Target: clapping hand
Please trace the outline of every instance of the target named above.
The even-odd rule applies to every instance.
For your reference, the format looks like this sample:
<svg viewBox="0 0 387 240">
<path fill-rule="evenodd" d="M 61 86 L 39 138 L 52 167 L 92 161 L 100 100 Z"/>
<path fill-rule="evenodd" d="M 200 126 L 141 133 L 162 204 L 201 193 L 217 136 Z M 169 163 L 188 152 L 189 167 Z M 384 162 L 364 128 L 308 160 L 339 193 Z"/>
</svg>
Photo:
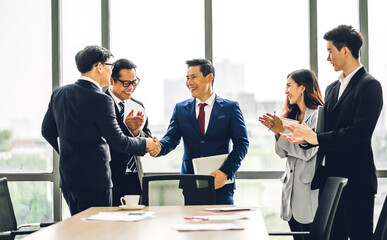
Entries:
<svg viewBox="0 0 387 240">
<path fill-rule="evenodd" d="M 291 143 L 296 144 L 302 144 L 309 143 L 314 145 L 318 145 L 318 142 L 317 135 L 309 126 L 304 123 L 305 124 L 290 124 L 284 127 L 284 128 L 289 130 L 291 132 L 286 134 L 285 134 L 280 135 Z"/>
<path fill-rule="evenodd" d="M 136 136 L 138 135 L 141 128 L 145 120 L 145 117 L 143 113 L 141 112 L 137 112 L 137 113 L 134 117 L 134 110 L 132 110 L 128 115 L 125 120 L 125 124 L 132 133 Z"/>
<path fill-rule="evenodd" d="M 261 115 L 263 116 L 259 117 L 259 121 L 270 130 L 279 136 L 285 129 L 283 125 L 282 120 L 277 116 L 267 113 L 266 115 Z"/>
</svg>

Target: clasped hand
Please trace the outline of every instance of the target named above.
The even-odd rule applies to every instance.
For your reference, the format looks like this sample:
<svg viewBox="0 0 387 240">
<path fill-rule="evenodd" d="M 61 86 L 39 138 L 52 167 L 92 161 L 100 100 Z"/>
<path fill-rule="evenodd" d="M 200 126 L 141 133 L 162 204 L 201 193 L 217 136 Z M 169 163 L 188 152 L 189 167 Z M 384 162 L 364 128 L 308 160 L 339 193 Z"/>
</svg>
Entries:
<svg viewBox="0 0 387 240">
<path fill-rule="evenodd" d="M 161 146 L 157 138 L 155 137 L 152 138 L 154 139 L 150 138 L 146 138 L 146 150 L 152 157 L 156 157 L 160 152 L 161 150 Z"/>
</svg>

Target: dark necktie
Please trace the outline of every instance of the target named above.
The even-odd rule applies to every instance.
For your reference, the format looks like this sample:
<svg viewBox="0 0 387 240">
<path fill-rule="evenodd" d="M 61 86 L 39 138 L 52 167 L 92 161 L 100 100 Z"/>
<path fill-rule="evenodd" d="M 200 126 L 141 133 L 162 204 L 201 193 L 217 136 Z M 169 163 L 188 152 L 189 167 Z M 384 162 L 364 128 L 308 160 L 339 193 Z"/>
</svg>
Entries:
<svg viewBox="0 0 387 240">
<path fill-rule="evenodd" d="M 124 103 L 124 101 L 120 101 L 122 102 L 119 102 L 119 106 L 121 107 L 119 114 L 120 112 L 120 116 L 123 120 L 125 108 Z"/>
<path fill-rule="evenodd" d="M 134 156 L 129 155 L 131 156 L 129 156 L 128 165 L 127 163 L 128 168 L 131 172 L 135 172 L 136 170 L 136 165 L 135 161 Z M 124 101 L 120 101 L 122 102 L 119 102 L 119 106 L 121 107 L 120 113 L 120 117 L 124 120 L 122 121 L 125 122 L 124 115 L 125 108 L 124 103 Z"/>
<path fill-rule="evenodd" d="M 202 134 L 203 137 L 205 133 L 205 116 L 204 107 L 208 104 L 204 103 L 200 103 L 199 105 L 200 109 L 199 108 L 198 122 L 200 130 Z"/>
</svg>

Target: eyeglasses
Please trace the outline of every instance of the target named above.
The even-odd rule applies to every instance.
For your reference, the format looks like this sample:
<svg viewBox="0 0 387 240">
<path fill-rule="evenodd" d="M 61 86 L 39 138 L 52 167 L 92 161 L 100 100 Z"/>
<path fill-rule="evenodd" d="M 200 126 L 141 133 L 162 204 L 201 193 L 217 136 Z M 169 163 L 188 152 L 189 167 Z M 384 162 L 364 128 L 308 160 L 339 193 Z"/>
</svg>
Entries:
<svg viewBox="0 0 387 240">
<path fill-rule="evenodd" d="M 113 63 L 109 63 L 105 62 L 106 63 L 102 63 L 100 64 L 107 65 L 111 68 L 112 71 L 114 67 L 114 64 Z M 98 66 L 98 62 L 95 66 L 96 68 Z"/>
<path fill-rule="evenodd" d="M 107 62 L 101 64 L 108 65 L 111 69 L 112 71 L 114 67 L 114 64 L 112 63 L 105 63 Z"/>
<path fill-rule="evenodd" d="M 113 78 L 113 79 L 122 83 L 123 85 L 123 87 L 130 87 L 128 86 L 133 85 L 135 87 L 139 84 L 140 80 L 137 76 L 136 79 L 132 81 L 126 80 L 120 80 L 114 77 Z"/>
</svg>

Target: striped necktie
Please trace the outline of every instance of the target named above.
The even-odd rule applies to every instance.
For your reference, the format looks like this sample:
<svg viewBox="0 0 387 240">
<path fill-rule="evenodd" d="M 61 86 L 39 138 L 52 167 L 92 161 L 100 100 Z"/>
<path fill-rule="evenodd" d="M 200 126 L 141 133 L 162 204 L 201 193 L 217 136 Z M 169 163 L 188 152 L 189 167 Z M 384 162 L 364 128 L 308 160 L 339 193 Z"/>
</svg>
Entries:
<svg viewBox="0 0 387 240">
<path fill-rule="evenodd" d="M 136 166 L 135 160 L 134 156 L 129 156 L 128 164 L 127 165 L 128 169 L 132 172 L 136 172 L 137 171 Z M 121 107 L 120 114 L 120 116 L 123 120 L 125 123 L 124 116 L 125 107 L 124 105 L 124 101 L 120 101 L 122 102 L 119 102 L 119 106 Z"/>
<path fill-rule="evenodd" d="M 119 102 L 120 109 L 121 107 L 119 114 L 120 112 L 120 116 L 123 120 L 125 108 L 124 101 L 123 101 Z"/>
</svg>

